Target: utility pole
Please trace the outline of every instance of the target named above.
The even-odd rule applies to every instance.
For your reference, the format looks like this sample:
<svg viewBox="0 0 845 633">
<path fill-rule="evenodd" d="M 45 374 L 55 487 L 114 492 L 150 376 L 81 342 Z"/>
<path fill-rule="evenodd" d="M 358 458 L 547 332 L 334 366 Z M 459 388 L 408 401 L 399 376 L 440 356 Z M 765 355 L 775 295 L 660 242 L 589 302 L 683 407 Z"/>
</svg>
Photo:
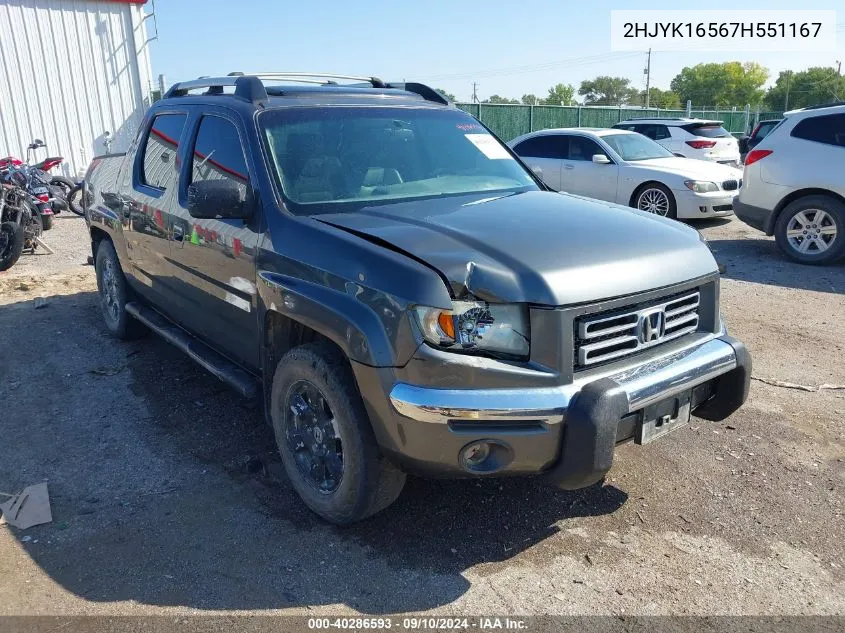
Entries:
<svg viewBox="0 0 845 633">
<path fill-rule="evenodd" d="M 478 83 L 474 82 L 472 84 L 473 88 L 472 101 L 474 103 L 478 103 L 477 90 L 477 84 Z"/>
<path fill-rule="evenodd" d="M 647 66 L 645 70 L 646 78 L 645 108 L 648 109 L 650 105 L 650 77 L 651 55 L 651 47 L 648 51 Z"/>
<path fill-rule="evenodd" d="M 790 80 L 792 71 L 788 71 L 786 78 L 786 90 L 784 108 L 785 113 L 788 109 L 789 92 L 790 86 Z"/>
<path fill-rule="evenodd" d="M 836 60 L 837 62 L 838 67 L 837 71 L 837 75 L 841 76 L 842 61 L 840 60 Z"/>
</svg>

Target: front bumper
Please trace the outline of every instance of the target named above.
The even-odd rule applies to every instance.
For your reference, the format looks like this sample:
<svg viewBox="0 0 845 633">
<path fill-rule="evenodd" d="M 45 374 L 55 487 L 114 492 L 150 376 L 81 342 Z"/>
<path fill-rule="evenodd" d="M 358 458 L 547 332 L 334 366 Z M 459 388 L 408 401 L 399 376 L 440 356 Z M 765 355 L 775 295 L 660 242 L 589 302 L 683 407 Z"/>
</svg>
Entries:
<svg viewBox="0 0 845 633">
<path fill-rule="evenodd" d="M 696 416 L 712 420 L 724 419 L 739 407 L 747 397 L 751 371 L 751 360 L 743 344 L 724 334 L 700 345 L 655 358 L 626 370 L 561 386 L 526 389 L 437 389 L 397 383 L 390 392 L 390 403 L 404 439 L 403 448 L 392 451 L 394 458 L 409 469 L 434 474 L 483 474 L 488 471 L 473 472 L 462 458 L 462 452 L 468 446 L 487 439 L 498 452 L 496 473 L 519 473 L 546 472 L 548 478 L 562 488 L 571 489 L 583 487 L 599 481 L 611 467 L 616 442 L 631 437 L 638 416 L 646 407 L 706 383 L 712 390 L 712 397 L 702 403 L 694 402 Z"/>
<path fill-rule="evenodd" d="M 678 218 L 687 219 L 722 217 L 733 215 L 735 202 L 738 197 L 738 191 L 727 192 L 722 191 L 701 194 L 685 189 L 683 190 L 674 190 L 676 201 Z"/>
</svg>

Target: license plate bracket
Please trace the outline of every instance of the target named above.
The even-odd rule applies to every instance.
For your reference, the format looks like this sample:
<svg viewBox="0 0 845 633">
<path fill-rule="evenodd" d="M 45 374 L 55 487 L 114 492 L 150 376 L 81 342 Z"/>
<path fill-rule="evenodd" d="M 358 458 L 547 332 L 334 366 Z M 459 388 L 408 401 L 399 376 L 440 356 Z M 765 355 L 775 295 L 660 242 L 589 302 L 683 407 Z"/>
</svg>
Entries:
<svg viewBox="0 0 845 633">
<path fill-rule="evenodd" d="M 691 411 L 691 400 L 692 390 L 687 390 L 676 395 L 644 408 L 641 419 L 636 428 L 634 439 L 636 444 L 646 444 L 689 423 Z"/>
</svg>

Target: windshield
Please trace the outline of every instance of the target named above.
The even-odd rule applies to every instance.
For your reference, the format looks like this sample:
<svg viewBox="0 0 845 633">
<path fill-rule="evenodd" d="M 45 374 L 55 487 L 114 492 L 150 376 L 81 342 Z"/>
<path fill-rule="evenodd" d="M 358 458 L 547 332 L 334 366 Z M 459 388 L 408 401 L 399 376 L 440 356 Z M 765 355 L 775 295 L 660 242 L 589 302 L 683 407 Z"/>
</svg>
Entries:
<svg viewBox="0 0 845 633">
<path fill-rule="evenodd" d="M 637 161 L 670 157 L 674 156 L 672 153 L 648 137 L 635 133 L 621 134 L 610 134 L 601 136 L 601 139 L 606 143 L 625 161 Z"/>
<path fill-rule="evenodd" d="M 350 107 L 310 107 L 271 110 L 259 117 L 277 179 L 287 199 L 293 203 L 291 211 L 308 214 L 321 212 L 318 205 L 330 205 L 328 212 L 338 212 L 337 203 L 362 202 L 497 191 L 504 192 L 539 189 L 534 180 L 511 156 L 501 143 L 469 115 L 461 111 L 424 108 Z"/>
</svg>

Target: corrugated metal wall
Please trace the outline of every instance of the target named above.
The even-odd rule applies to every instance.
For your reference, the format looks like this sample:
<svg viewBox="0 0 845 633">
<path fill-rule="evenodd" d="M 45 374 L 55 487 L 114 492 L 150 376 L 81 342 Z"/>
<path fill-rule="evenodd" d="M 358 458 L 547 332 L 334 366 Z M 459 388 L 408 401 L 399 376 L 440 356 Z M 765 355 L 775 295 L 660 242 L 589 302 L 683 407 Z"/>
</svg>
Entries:
<svg viewBox="0 0 845 633">
<path fill-rule="evenodd" d="M 50 155 L 62 155 L 67 159 L 61 168 L 67 176 L 85 169 L 93 156 L 105 152 L 104 133 L 109 131 L 113 138 L 111 152 L 125 151 L 148 105 L 152 77 L 143 9 L 137 5 L 103 1 L 63 0 L 0 0 L 0 156 L 15 155 L 24 158 L 27 146 L 33 138 L 40 138 L 47 144 Z M 37 154 L 39 160 L 45 156 L 44 149 Z"/>
</svg>

